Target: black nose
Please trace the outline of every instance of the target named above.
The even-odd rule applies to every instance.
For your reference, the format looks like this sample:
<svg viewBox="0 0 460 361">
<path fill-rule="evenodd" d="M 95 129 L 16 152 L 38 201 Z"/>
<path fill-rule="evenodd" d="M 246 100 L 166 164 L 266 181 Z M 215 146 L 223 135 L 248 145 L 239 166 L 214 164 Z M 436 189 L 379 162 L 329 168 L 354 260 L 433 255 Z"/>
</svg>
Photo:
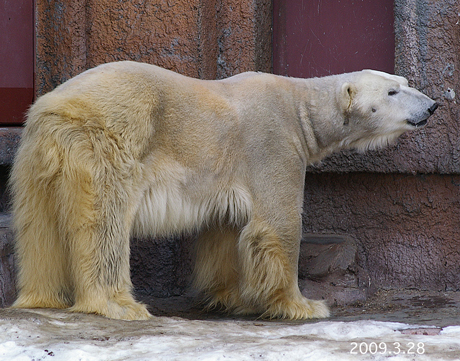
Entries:
<svg viewBox="0 0 460 361">
<path fill-rule="evenodd" d="M 435 102 L 428 110 L 431 116 L 433 114 L 438 107 L 438 103 Z"/>
</svg>

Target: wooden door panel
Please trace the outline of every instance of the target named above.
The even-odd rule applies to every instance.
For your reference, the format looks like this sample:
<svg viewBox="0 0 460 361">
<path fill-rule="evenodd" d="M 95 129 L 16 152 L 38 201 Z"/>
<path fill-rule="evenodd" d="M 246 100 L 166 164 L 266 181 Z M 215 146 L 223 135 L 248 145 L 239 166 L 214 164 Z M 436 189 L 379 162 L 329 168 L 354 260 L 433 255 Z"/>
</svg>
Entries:
<svg viewBox="0 0 460 361">
<path fill-rule="evenodd" d="M 34 95 L 33 86 L 34 64 L 34 27 L 33 16 L 34 2 L 31 0 L 0 0 L 0 124 L 19 124 L 23 122 L 25 112 L 33 100 Z"/>
</svg>

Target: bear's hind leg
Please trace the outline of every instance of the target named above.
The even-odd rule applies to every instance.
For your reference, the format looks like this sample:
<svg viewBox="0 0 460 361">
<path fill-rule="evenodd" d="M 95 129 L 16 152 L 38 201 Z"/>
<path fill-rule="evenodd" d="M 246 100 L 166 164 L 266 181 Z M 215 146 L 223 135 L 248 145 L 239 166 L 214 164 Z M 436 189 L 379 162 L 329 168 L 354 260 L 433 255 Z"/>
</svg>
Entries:
<svg viewBox="0 0 460 361">
<path fill-rule="evenodd" d="M 106 224 L 99 224 L 86 227 L 78 232 L 72 250 L 72 270 L 75 283 L 75 303 L 70 311 L 74 312 L 93 313 L 116 319 L 135 320 L 143 320 L 151 317 L 145 306 L 135 301 L 131 293 L 132 289 L 129 270 L 129 237 L 109 229 L 107 231 L 112 234 L 109 236 L 97 230 L 109 226 Z M 80 241 L 81 239 L 90 240 L 90 244 Z"/>
<path fill-rule="evenodd" d="M 17 232 L 16 241 L 16 249 L 19 265 L 18 284 L 19 292 L 18 297 L 13 306 L 15 308 L 68 308 L 72 303 L 72 293 L 68 269 L 66 266 L 66 254 L 62 244 L 59 240 L 55 227 L 44 219 L 49 217 L 49 213 L 45 215 L 38 211 L 29 225 L 20 226 L 21 231 Z"/>
<path fill-rule="evenodd" d="M 12 195 L 12 205 L 13 225 L 15 236 L 15 248 L 18 264 L 18 297 L 12 307 L 19 308 L 68 308 L 72 303 L 72 292 L 67 261 L 68 253 L 58 231 L 56 208 L 54 201 L 50 194 L 55 193 L 55 181 L 59 168 L 58 158 L 54 147 L 46 146 L 36 139 L 28 140 L 26 132 L 24 143 L 18 152 L 13 166 L 9 183 Z"/>
<path fill-rule="evenodd" d="M 59 221 L 60 231 L 69 249 L 69 264 L 74 294 L 74 304 L 69 311 L 99 314 L 110 318 L 132 320 L 142 320 L 151 317 L 144 305 L 136 302 L 133 297 L 129 263 L 130 249 L 130 232 L 138 202 L 136 196 L 140 193 L 136 187 L 142 174 L 139 164 L 120 148 L 118 144 L 101 130 L 94 129 L 86 135 L 90 138 L 81 137 L 79 142 L 74 141 L 64 154 L 62 169 L 56 188 L 55 196 L 59 201 L 60 217 Z"/>
<path fill-rule="evenodd" d="M 239 297 L 237 263 L 237 244 L 238 232 L 235 228 L 228 226 L 215 226 L 215 228 L 208 229 L 201 232 L 196 247 L 196 253 L 194 271 L 194 287 L 199 290 L 204 292 L 207 299 L 207 308 L 230 311 L 242 303 Z"/>
<path fill-rule="evenodd" d="M 106 183 L 106 189 L 97 193 L 94 209 L 86 208 L 83 203 L 91 204 L 84 200 L 85 192 L 76 192 L 76 196 L 80 198 L 74 202 L 81 202 L 80 210 L 90 210 L 87 214 L 81 213 L 72 220 L 78 226 L 73 231 L 69 232 L 72 273 L 75 285 L 75 303 L 70 310 L 76 312 L 93 313 L 116 319 L 135 320 L 143 320 L 151 317 L 145 306 L 135 301 L 132 295 L 132 284 L 130 278 L 129 258 L 130 254 L 129 240 L 130 232 L 130 221 L 129 208 L 132 203 L 129 198 L 122 198 L 125 189 L 111 190 L 112 185 Z M 69 223 L 69 230 L 73 227 Z M 118 185 L 123 187 L 123 182 Z"/>
<path fill-rule="evenodd" d="M 238 246 L 239 258 L 242 276 L 241 285 L 241 297 L 249 307 L 249 309 L 255 309 L 265 318 L 304 319 L 326 317 L 330 314 L 325 302 L 306 299 L 299 291 L 297 269 L 299 250 L 297 245 L 299 244 L 300 232 L 280 237 L 274 228 L 262 221 L 257 221 L 253 219 L 246 227 L 241 234 Z M 243 307 L 240 313 L 246 313 Z M 286 226 L 285 231 L 290 228 Z"/>
</svg>

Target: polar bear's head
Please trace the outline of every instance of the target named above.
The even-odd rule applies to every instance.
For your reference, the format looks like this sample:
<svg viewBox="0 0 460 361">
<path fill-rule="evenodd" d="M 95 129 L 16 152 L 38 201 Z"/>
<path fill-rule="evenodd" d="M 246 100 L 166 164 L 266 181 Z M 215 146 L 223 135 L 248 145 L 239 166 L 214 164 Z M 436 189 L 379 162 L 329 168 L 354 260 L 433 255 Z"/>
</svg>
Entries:
<svg viewBox="0 0 460 361">
<path fill-rule="evenodd" d="M 343 140 L 343 146 L 363 150 L 381 147 L 391 143 L 403 133 L 407 131 L 422 127 L 426 124 L 429 117 L 433 114 L 437 107 L 437 103 L 417 90 L 408 86 L 407 80 L 402 77 L 371 70 L 363 71 L 349 74 L 340 85 L 338 91 L 338 101 L 344 120 L 345 133 L 349 135 Z"/>
</svg>

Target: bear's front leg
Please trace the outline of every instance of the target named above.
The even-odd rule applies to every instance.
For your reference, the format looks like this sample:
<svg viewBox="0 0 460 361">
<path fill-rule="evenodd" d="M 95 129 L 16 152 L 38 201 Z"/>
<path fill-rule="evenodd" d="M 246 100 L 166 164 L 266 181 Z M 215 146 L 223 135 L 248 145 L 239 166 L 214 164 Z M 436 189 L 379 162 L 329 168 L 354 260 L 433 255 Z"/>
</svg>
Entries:
<svg viewBox="0 0 460 361">
<path fill-rule="evenodd" d="M 237 227 L 220 225 L 203 230 L 200 234 L 196 247 L 196 255 L 194 271 L 194 284 L 195 288 L 203 292 L 206 297 L 208 309 L 217 309 L 227 311 L 232 311 L 235 307 L 240 305 L 241 301 L 239 297 L 237 263 L 237 242 L 239 234 Z"/>
<path fill-rule="evenodd" d="M 300 219 L 294 231 L 290 232 L 288 227 L 282 227 L 278 230 L 273 226 L 262 220 L 254 219 L 245 227 L 241 234 L 238 246 L 241 279 L 240 284 L 241 295 L 244 305 L 235 311 L 241 313 L 261 313 L 263 318 L 304 319 L 329 317 L 328 306 L 322 301 L 310 300 L 302 296 L 298 287 L 298 279 L 297 270 L 300 241 Z"/>
</svg>

